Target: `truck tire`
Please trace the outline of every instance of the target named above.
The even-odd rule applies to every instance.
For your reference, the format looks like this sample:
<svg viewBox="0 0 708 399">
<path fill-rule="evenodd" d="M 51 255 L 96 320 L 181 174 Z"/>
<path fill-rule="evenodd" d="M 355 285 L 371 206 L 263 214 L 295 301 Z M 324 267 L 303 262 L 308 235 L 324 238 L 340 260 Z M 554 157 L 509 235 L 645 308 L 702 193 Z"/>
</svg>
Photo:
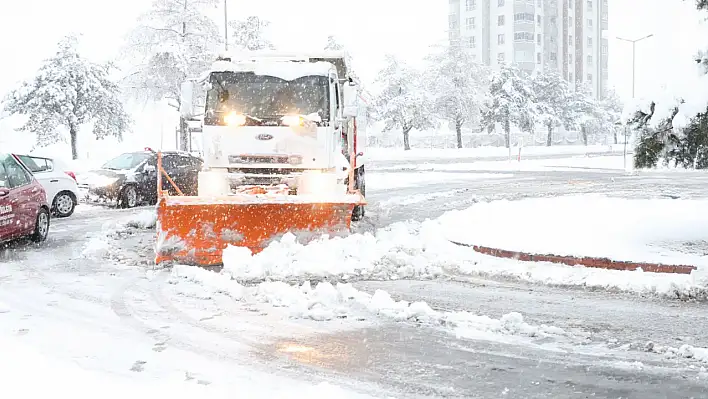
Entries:
<svg viewBox="0 0 708 399">
<path fill-rule="evenodd" d="M 361 192 L 362 196 L 366 197 L 365 188 L 365 175 L 364 166 L 362 166 L 356 170 L 355 177 L 355 187 Z M 354 207 L 352 214 L 352 221 L 359 221 L 363 219 L 365 215 L 365 205 L 358 205 Z"/>
</svg>

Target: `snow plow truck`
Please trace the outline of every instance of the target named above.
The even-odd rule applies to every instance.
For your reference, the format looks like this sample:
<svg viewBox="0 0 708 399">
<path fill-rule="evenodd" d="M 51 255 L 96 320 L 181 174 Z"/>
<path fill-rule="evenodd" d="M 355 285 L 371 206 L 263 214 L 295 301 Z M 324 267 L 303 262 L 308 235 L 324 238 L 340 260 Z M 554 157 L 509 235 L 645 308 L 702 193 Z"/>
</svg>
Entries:
<svg viewBox="0 0 708 399">
<path fill-rule="evenodd" d="M 198 176 L 197 195 L 185 196 L 164 169 L 158 156 L 158 186 L 156 264 L 165 262 L 207 266 L 222 264 L 222 251 L 229 245 L 247 247 L 255 254 L 286 233 L 310 237 L 321 234 L 338 235 L 349 231 L 352 220 L 357 221 L 364 216 L 365 196 L 364 152 L 366 117 L 365 103 L 344 52 L 330 51 L 314 54 L 288 54 L 266 51 L 219 57 L 203 75 L 182 83 L 180 110 L 183 119 L 201 122 L 203 167 Z M 198 93 L 203 93 L 203 110 L 196 110 Z"/>
</svg>

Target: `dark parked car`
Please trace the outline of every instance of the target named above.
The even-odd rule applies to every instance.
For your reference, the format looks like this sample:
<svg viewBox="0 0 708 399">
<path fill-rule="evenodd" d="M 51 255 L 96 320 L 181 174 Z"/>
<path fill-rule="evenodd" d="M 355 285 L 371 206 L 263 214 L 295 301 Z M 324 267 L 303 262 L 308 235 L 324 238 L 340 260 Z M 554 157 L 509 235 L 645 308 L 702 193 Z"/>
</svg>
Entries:
<svg viewBox="0 0 708 399">
<path fill-rule="evenodd" d="M 47 202 L 45 190 L 32 174 L 15 156 L 5 153 L 0 153 L 0 243 L 27 236 L 36 242 L 44 241 L 48 235 L 50 220 L 49 206 Z"/>
<path fill-rule="evenodd" d="M 119 206 L 125 208 L 131 208 L 146 202 L 154 205 L 157 200 L 157 153 L 147 148 L 145 151 L 125 153 L 106 162 L 100 169 L 91 171 L 79 177 L 79 188 L 88 194 L 111 200 L 117 200 Z M 173 151 L 163 151 L 162 156 L 162 165 L 166 172 L 185 195 L 197 195 L 198 174 L 202 167 L 203 160 L 189 153 Z M 169 190 L 172 195 L 176 193 L 168 181 L 163 178 L 162 190 Z"/>
</svg>

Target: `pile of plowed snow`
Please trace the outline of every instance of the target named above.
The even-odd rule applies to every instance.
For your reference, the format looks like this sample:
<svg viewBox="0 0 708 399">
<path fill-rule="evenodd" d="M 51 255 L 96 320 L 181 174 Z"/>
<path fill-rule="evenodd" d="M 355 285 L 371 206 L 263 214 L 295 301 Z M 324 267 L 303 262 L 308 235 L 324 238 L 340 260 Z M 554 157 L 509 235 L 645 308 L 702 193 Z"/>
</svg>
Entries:
<svg viewBox="0 0 708 399">
<path fill-rule="evenodd" d="M 322 321 L 338 318 L 352 318 L 374 315 L 395 321 L 411 321 L 435 327 L 445 328 L 458 336 L 472 338 L 483 338 L 493 334 L 496 341 L 501 336 L 532 339 L 554 337 L 582 338 L 572 337 L 562 329 L 545 325 L 536 326 L 525 323 L 521 314 L 513 312 L 496 319 L 467 312 L 449 312 L 433 310 L 426 302 L 411 302 L 394 300 L 387 292 L 377 289 L 373 295 L 356 289 L 351 284 L 322 282 L 318 283 L 313 287 L 309 281 L 299 284 L 289 284 L 281 281 L 263 282 L 253 286 L 245 286 L 232 279 L 225 273 L 216 273 L 189 266 L 175 266 L 172 271 L 173 282 L 184 280 L 195 282 L 216 293 L 224 294 L 237 301 L 266 303 L 278 308 L 284 309 L 288 316 L 294 318 L 304 318 Z"/>
<path fill-rule="evenodd" d="M 498 201 L 476 205 L 466 210 L 449 212 L 437 219 L 420 222 L 401 222 L 379 229 L 373 233 L 354 234 L 347 237 L 321 238 L 305 244 L 300 244 L 294 235 L 287 234 L 254 257 L 246 248 L 230 247 L 224 251 L 224 275 L 238 281 L 286 281 L 322 278 L 346 282 L 368 279 L 382 280 L 403 279 L 426 279 L 458 274 L 508 278 L 552 285 L 592 287 L 681 298 L 705 298 L 708 292 L 708 268 L 700 268 L 689 275 L 649 273 L 641 271 L 624 271 L 597 269 L 539 262 L 524 262 L 482 255 L 469 248 L 451 243 L 448 238 L 473 244 L 468 238 L 483 237 L 486 231 L 497 236 L 504 235 L 504 225 L 507 230 L 516 228 L 512 222 L 502 219 L 505 214 L 513 214 L 517 224 L 521 212 L 515 208 L 529 209 L 544 200 L 535 199 L 518 201 Z M 606 198 L 599 209 L 605 212 L 613 203 L 625 213 L 633 208 L 646 210 L 651 206 L 669 206 L 667 202 L 647 200 L 630 200 Z M 553 219 L 533 230 L 529 229 L 526 236 L 530 241 L 533 235 L 562 236 L 573 236 L 575 232 L 568 230 L 573 221 L 557 227 L 560 231 L 554 231 Z M 597 242 L 606 242 L 608 229 L 600 229 L 594 233 L 576 225 L 580 239 L 593 243 L 593 237 L 598 237 Z M 572 198 L 547 199 L 550 203 L 572 205 L 579 212 L 583 196 L 573 196 Z M 588 208 L 599 201 L 598 196 L 587 196 L 583 214 L 592 213 Z M 673 206 L 695 208 L 690 201 L 674 201 Z M 670 226 L 671 220 L 654 221 L 651 226 Z M 631 234 L 630 228 L 615 228 L 618 234 Z M 640 216 L 627 214 L 627 223 L 634 223 Z M 556 219 L 572 219 L 572 215 L 562 213 Z M 677 227 L 664 227 L 662 231 L 680 231 Z M 513 235 L 520 241 L 525 236 L 517 232 Z M 653 213 L 667 216 L 673 214 L 667 211 Z M 613 219 L 611 223 L 622 224 L 622 220 Z M 637 236 L 648 237 L 646 230 Z M 686 222 L 691 218 L 682 217 L 678 220 Z M 556 252 L 564 251 L 562 243 Z M 498 218 L 487 216 L 492 211 Z M 699 259 L 696 255 L 687 259 Z"/>
</svg>

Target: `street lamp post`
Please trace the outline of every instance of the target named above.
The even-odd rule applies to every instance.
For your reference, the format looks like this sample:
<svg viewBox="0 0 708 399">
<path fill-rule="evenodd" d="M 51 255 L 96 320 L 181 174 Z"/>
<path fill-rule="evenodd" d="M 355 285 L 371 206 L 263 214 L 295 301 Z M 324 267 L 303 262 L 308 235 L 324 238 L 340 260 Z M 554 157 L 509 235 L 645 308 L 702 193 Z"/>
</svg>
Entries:
<svg viewBox="0 0 708 399">
<path fill-rule="evenodd" d="M 227 4 L 228 0 L 224 0 L 224 32 L 225 46 L 225 50 L 227 53 L 229 49 L 228 44 L 228 19 Z"/>
<path fill-rule="evenodd" d="M 616 39 L 628 42 L 632 44 L 632 99 L 635 100 L 635 73 L 636 65 L 635 61 L 636 47 L 636 43 L 642 40 L 649 38 L 653 36 L 653 33 L 648 35 L 634 40 L 619 37 Z M 627 155 L 627 145 L 628 131 L 628 127 L 626 127 L 625 130 L 623 157 L 624 168 L 626 171 Z"/>
</svg>

